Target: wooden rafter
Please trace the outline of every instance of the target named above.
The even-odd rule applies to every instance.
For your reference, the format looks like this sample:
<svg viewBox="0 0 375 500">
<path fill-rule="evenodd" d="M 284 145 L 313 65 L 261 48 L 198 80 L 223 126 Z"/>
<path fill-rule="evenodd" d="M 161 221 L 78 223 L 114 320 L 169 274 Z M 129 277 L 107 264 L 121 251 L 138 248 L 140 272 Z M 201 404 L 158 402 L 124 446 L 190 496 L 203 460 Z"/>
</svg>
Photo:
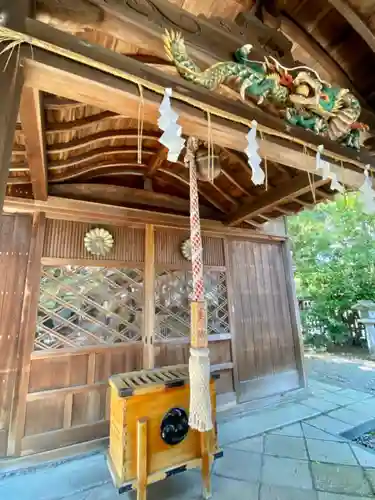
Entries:
<svg viewBox="0 0 375 500">
<path fill-rule="evenodd" d="M 255 108 L 248 107 L 242 103 L 225 101 L 204 89 L 178 78 L 163 74 L 153 68 L 145 66 L 126 57 L 97 46 L 82 44 L 74 37 L 32 20 L 28 20 L 27 33 L 59 46 L 103 63 L 138 77 L 147 79 L 162 87 L 178 87 L 182 93 L 206 105 L 211 105 L 219 109 L 250 121 L 254 119 L 273 130 L 281 130 L 292 137 L 317 145 L 323 144 L 327 153 L 330 151 L 364 165 L 372 162 L 372 158 L 365 151 L 359 156 L 356 152 L 297 127 L 290 127 L 280 119 Z M 29 84 L 46 91 L 115 111 L 134 118 L 138 116 L 139 104 L 139 92 L 137 87 L 130 83 L 95 70 L 35 49 L 33 58 L 25 60 L 26 77 Z M 212 134 L 214 143 L 233 149 L 242 150 L 246 147 L 246 127 L 221 120 L 213 118 Z M 206 141 L 207 135 L 207 123 L 202 111 L 177 101 L 173 104 L 180 115 L 180 123 L 187 135 L 194 135 Z M 144 120 L 154 123 L 157 121 L 160 96 L 148 91 L 144 90 Z M 268 144 L 276 145 L 267 138 L 261 142 L 261 154 L 268 157 L 271 161 L 279 161 L 279 154 L 269 155 Z M 290 166 L 303 169 L 307 161 L 294 158 Z M 284 148 L 289 151 L 293 144 L 287 139 L 277 141 L 288 145 Z M 347 179 L 350 184 L 349 176 L 357 176 L 357 172 L 350 172 Z M 364 178 L 359 174 L 361 184 Z M 301 151 L 300 156 L 306 157 Z M 349 166 L 345 161 L 343 166 Z"/>
<path fill-rule="evenodd" d="M 333 81 L 338 85 L 352 89 L 353 84 L 346 74 L 338 64 L 319 44 L 311 35 L 300 27 L 295 21 L 285 14 L 280 19 L 281 24 L 280 27 L 283 32 L 287 35 L 310 57 L 321 77 L 328 81 Z"/>
<path fill-rule="evenodd" d="M 216 208 L 222 213 L 226 213 L 226 212 L 222 206 L 215 200 L 210 196 L 202 190 L 201 186 L 198 185 L 198 190 L 200 195 L 208 202 Z M 189 182 L 188 178 L 182 175 L 170 171 L 166 169 L 159 169 L 159 171 L 164 173 L 178 180 L 188 186 L 189 186 Z"/>
<path fill-rule="evenodd" d="M 254 196 L 251 195 L 248 190 L 247 190 L 242 186 L 226 171 L 222 168 L 222 174 L 238 189 L 247 196 L 248 200 L 254 199 Z M 229 157 L 234 155 L 239 164 L 243 167 L 244 170 L 248 172 L 249 170 L 248 164 L 241 158 L 237 152 L 229 151 L 225 148 L 225 154 Z M 294 213 L 279 206 L 276 206 L 272 208 L 284 215 L 290 215 Z M 275 166 L 282 169 L 283 173 L 287 173 L 286 170 L 276 163 L 275 162 Z"/>
<path fill-rule="evenodd" d="M 228 224 L 232 226 L 238 224 L 246 219 L 256 217 L 256 216 L 272 209 L 281 202 L 308 192 L 311 188 L 309 176 L 305 173 L 301 173 L 294 179 L 285 181 L 276 188 L 269 190 L 263 195 L 254 200 L 244 204 L 235 212 L 228 216 L 227 220 Z M 327 180 L 319 179 L 312 184 L 316 187 L 326 184 Z"/>
<path fill-rule="evenodd" d="M 20 118 L 25 140 L 26 155 L 34 197 L 39 200 L 46 200 L 48 196 L 48 175 L 46 154 L 45 137 L 44 114 L 42 99 L 42 93 L 36 89 L 28 87 L 24 87 L 21 100 L 20 109 Z"/>
<path fill-rule="evenodd" d="M 163 209 L 168 209 L 179 212 L 189 213 L 189 200 L 169 195 L 145 190 L 126 187 L 100 184 L 82 183 L 78 184 L 59 184 L 51 185 L 49 189 L 49 193 L 54 196 L 58 196 L 89 201 L 94 201 L 112 205 L 128 206 L 132 204 L 151 206 Z M 214 218 L 215 212 L 211 209 L 205 206 L 201 206 L 202 217 Z M 216 212 L 216 220 L 218 218 Z"/>
<path fill-rule="evenodd" d="M 79 167 L 80 168 L 67 169 L 66 171 L 55 173 L 51 172 L 49 178 L 50 183 L 60 182 L 75 179 L 85 180 L 100 176 L 117 175 L 134 175 L 143 176 L 145 167 L 136 163 L 127 163 L 121 162 L 109 161 L 94 165 Z"/>
<path fill-rule="evenodd" d="M 352 8 L 346 0 L 328 0 L 331 4 L 348 22 L 353 28 L 362 38 L 375 54 L 375 36 L 368 26 L 361 18 L 357 12 Z"/>
<path fill-rule="evenodd" d="M 162 167 L 165 162 L 166 162 L 168 153 L 168 149 L 166 147 L 162 146 L 161 146 L 157 152 L 152 156 L 148 163 L 148 167 L 147 171 L 146 176 L 150 177 L 154 176 L 157 170 Z"/>
<path fill-rule="evenodd" d="M 48 153 L 68 153 L 79 150 L 88 146 L 95 144 L 95 145 L 99 144 L 103 141 L 121 140 L 134 139 L 138 137 L 138 130 L 107 130 L 91 134 L 91 135 L 77 138 L 68 142 L 54 143 L 48 147 Z M 143 140 L 151 141 L 153 140 L 157 141 L 160 134 L 157 132 L 148 132 L 142 134 Z M 49 129 L 49 136 L 52 136 L 51 131 Z M 60 133 L 57 131 L 52 131 L 57 134 Z"/>
<path fill-rule="evenodd" d="M 129 146 L 126 147 L 122 146 L 115 147 L 105 146 L 105 147 L 94 149 L 88 152 L 86 152 L 80 155 L 72 156 L 67 160 L 55 161 L 49 163 L 49 169 L 52 170 L 76 166 L 87 163 L 95 164 L 109 156 L 118 156 L 137 155 L 137 148 Z M 142 157 L 146 156 L 153 155 L 153 151 L 142 149 Z"/>
</svg>

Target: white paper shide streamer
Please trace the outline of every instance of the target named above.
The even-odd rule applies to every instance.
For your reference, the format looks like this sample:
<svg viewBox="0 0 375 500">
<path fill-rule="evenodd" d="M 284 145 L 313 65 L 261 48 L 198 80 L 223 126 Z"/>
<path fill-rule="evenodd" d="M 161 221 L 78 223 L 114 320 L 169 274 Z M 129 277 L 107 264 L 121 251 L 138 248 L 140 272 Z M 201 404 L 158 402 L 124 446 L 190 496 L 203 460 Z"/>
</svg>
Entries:
<svg viewBox="0 0 375 500">
<path fill-rule="evenodd" d="M 324 160 L 322 160 L 321 155 L 324 150 L 324 145 L 319 145 L 316 156 L 316 170 L 322 170 L 321 175 L 323 179 L 331 179 L 330 189 L 335 190 L 341 193 L 345 192 L 344 186 L 339 182 L 337 178 L 337 174 L 330 170 L 330 163 Z"/>
<path fill-rule="evenodd" d="M 363 204 L 364 212 L 371 215 L 375 213 L 375 191 L 373 190 L 371 178 L 369 174 L 369 165 L 367 165 L 365 169 L 365 177 L 363 185 L 359 189 L 360 194 L 360 198 Z"/>
<path fill-rule="evenodd" d="M 246 149 L 244 150 L 248 158 L 248 163 L 252 171 L 252 181 L 255 185 L 259 185 L 263 184 L 265 179 L 265 175 L 263 171 L 260 166 L 262 160 L 258 152 L 259 146 L 257 142 L 256 136 L 257 128 L 257 123 L 255 120 L 251 122 L 251 127 L 248 133 L 247 137 L 248 145 Z"/>
<path fill-rule="evenodd" d="M 160 116 L 158 120 L 158 125 L 161 130 L 163 130 L 163 133 L 159 140 L 169 151 L 167 157 L 168 161 L 175 162 L 177 161 L 181 151 L 185 144 L 185 140 L 181 136 L 182 127 L 176 123 L 179 117 L 179 116 L 172 108 L 170 99 L 172 95 L 172 88 L 166 88 L 165 90 L 163 99 L 159 108 Z"/>
</svg>

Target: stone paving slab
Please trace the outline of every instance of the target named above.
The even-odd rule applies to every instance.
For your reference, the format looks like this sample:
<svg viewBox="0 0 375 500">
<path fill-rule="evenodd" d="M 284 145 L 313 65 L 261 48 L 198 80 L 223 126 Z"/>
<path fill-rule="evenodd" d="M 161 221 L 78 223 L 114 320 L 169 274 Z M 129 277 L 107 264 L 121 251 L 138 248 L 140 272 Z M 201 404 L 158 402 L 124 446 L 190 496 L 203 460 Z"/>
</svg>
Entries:
<svg viewBox="0 0 375 500">
<path fill-rule="evenodd" d="M 375 494 L 375 470 L 373 469 L 365 469 L 365 473 L 366 477 L 372 486 Z"/>
<path fill-rule="evenodd" d="M 340 392 L 340 396 L 348 397 L 349 398 L 354 400 L 355 401 L 363 401 L 367 399 L 372 397 L 372 395 L 368 393 L 362 392 L 364 391 L 359 391 L 351 389 L 345 389 L 341 391 Z"/>
<path fill-rule="evenodd" d="M 353 453 L 349 444 L 342 442 L 323 441 L 315 439 L 306 439 L 309 456 L 312 461 L 329 463 L 333 464 L 350 465 L 357 466 L 357 461 L 355 456 Z"/>
<path fill-rule="evenodd" d="M 352 496 L 324 492 L 318 492 L 318 500 L 363 500 L 368 499 L 374 497 Z"/>
<path fill-rule="evenodd" d="M 334 493 L 349 494 L 360 496 L 371 496 L 372 492 L 370 485 L 364 474 L 362 467 L 355 467 L 312 462 L 311 465 L 312 472 L 316 489 Z"/>
<path fill-rule="evenodd" d="M 296 459 L 301 460 L 308 460 L 308 457 L 305 444 L 305 439 L 302 437 L 293 437 L 280 435 L 268 434 L 265 439 L 264 453 L 270 455 L 278 457 L 283 457 Z"/>
<path fill-rule="evenodd" d="M 328 441 L 336 441 L 345 442 L 348 440 L 347 439 L 339 435 L 335 435 L 330 433 L 328 433 L 318 428 L 313 426 L 306 422 L 301 424 L 302 429 L 306 438 L 317 439 Z"/>
<path fill-rule="evenodd" d="M 342 406 L 350 404 L 354 402 L 354 400 L 350 397 L 349 397 L 342 395 L 340 391 L 332 393 L 333 392 L 325 391 L 319 391 L 319 397 L 320 397 L 329 402 Z"/>
<path fill-rule="evenodd" d="M 295 437 L 303 437 L 303 433 L 300 422 L 296 424 L 293 424 L 271 431 L 271 434 L 283 435 Z"/>
<path fill-rule="evenodd" d="M 371 398 L 361 402 L 357 402 L 349 405 L 348 404 L 347 409 L 361 413 L 370 415 L 368 416 L 372 418 L 375 414 L 375 398 Z"/>
<path fill-rule="evenodd" d="M 103 454 L 97 454 L 87 457 L 83 460 L 73 460 L 62 464 L 56 467 L 46 467 L 27 474 L 15 475 L 0 481 L 0 499 L 15 500 L 47 500 L 64 497 L 76 491 L 95 487 L 99 487 L 106 483 L 110 482 L 110 477 Z"/>
<path fill-rule="evenodd" d="M 360 446 L 354 445 L 352 445 L 352 449 L 359 463 L 362 467 L 375 468 L 375 453 L 367 450 Z"/>
<path fill-rule="evenodd" d="M 261 412 L 255 413 L 251 415 L 236 419 L 236 423 L 234 426 L 232 421 L 225 422 L 219 426 L 219 443 L 223 446 L 246 438 L 255 436 L 282 426 L 320 415 L 320 411 L 303 405 L 299 403 L 296 403 L 273 409 L 266 409 Z"/>
<path fill-rule="evenodd" d="M 264 484 L 279 486 L 293 487 L 302 489 L 313 490 L 313 485 L 310 470 L 308 463 L 297 460 L 286 458 L 281 458 L 265 455 L 263 459 L 263 464 L 261 482 Z"/>
<path fill-rule="evenodd" d="M 310 379 L 309 382 L 309 387 L 313 390 L 320 390 L 318 389 L 325 390 L 331 392 L 335 392 L 339 391 L 343 389 L 342 387 L 334 384 L 330 384 L 319 381 L 318 380 Z"/>
<path fill-rule="evenodd" d="M 262 455 L 257 453 L 247 452 L 231 448 L 225 448 L 224 457 L 216 462 L 213 469 L 214 473 L 220 476 L 251 482 L 260 482 Z"/>
<path fill-rule="evenodd" d="M 228 445 L 229 448 L 233 448 L 238 450 L 255 452 L 258 453 L 263 453 L 264 445 L 264 437 L 262 434 L 261 436 L 257 436 L 252 438 L 250 438 Z"/>
<path fill-rule="evenodd" d="M 340 407 L 337 403 L 334 403 L 318 397 L 312 396 L 302 401 L 302 404 L 321 411 L 324 412 L 336 409 Z"/>
<path fill-rule="evenodd" d="M 296 488 L 291 487 L 287 487 L 268 485 L 262 484 L 260 491 L 260 500 L 317 500 L 317 495 L 316 491 L 312 490 L 304 490 Z"/>
<path fill-rule="evenodd" d="M 328 415 L 329 417 L 337 419 L 344 422 L 348 424 L 352 427 L 356 426 L 369 420 L 369 415 L 361 412 L 351 410 L 350 408 L 347 407 L 329 412 Z"/>
<path fill-rule="evenodd" d="M 313 419 L 307 420 L 307 423 L 317 428 L 329 433 L 334 434 L 340 434 L 344 432 L 353 427 L 352 425 L 348 424 L 336 419 L 330 417 L 326 415 L 322 415 Z"/>
</svg>

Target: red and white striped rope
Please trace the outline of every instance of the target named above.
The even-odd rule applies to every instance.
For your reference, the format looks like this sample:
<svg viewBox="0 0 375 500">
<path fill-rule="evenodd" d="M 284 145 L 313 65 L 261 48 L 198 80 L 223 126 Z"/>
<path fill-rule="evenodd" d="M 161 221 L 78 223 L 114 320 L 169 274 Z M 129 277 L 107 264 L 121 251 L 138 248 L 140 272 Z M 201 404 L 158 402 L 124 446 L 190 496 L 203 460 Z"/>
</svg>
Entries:
<svg viewBox="0 0 375 500">
<path fill-rule="evenodd" d="M 199 197 L 198 192 L 195 153 L 198 147 L 198 142 L 196 138 L 190 137 L 187 142 L 187 145 L 185 157 L 185 165 L 189 168 L 190 176 L 190 236 L 192 252 L 193 293 L 192 298 L 193 301 L 204 301 L 204 296 L 203 267 L 202 251 L 203 253 L 200 226 L 199 203 Z"/>
</svg>

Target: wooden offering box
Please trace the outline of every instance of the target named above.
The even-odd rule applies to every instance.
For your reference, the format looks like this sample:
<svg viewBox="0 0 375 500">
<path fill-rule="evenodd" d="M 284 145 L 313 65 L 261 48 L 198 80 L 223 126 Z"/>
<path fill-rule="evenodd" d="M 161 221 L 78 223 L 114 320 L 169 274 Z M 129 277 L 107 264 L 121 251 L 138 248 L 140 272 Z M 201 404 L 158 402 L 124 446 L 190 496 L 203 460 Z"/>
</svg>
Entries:
<svg viewBox="0 0 375 500">
<path fill-rule="evenodd" d="M 186 365 L 179 365 L 170 367 L 113 375 L 109 380 L 111 392 L 110 441 L 108 464 L 115 485 L 120 493 L 134 489 L 138 489 L 138 498 L 146 499 L 146 485 L 191 468 L 202 467 L 202 457 L 207 453 L 210 463 L 221 455 L 217 445 L 216 420 L 216 398 L 214 377 L 211 379 L 210 386 L 214 429 L 208 433 L 202 434 L 188 427 L 189 387 L 188 369 Z"/>
</svg>

